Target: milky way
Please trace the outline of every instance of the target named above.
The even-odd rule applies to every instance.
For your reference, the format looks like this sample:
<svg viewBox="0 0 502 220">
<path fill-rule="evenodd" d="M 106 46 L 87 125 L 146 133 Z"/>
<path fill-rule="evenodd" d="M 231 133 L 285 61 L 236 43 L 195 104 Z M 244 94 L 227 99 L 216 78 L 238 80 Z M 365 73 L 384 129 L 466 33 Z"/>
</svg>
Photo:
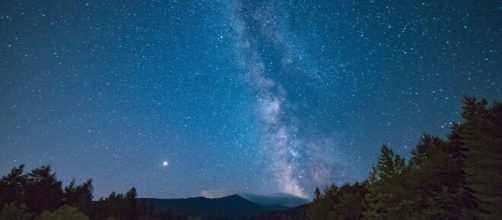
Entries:
<svg viewBox="0 0 502 220">
<path fill-rule="evenodd" d="M 260 144 L 264 154 L 267 159 L 265 163 L 269 164 L 268 170 L 271 174 L 272 180 L 275 180 L 279 191 L 302 197 L 309 196 L 303 184 L 312 179 L 316 185 L 325 185 L 334 180 L 330 176 L 335 174 L 331 168 L 333 159 L 328 155 L 321 157 L 317 154 L 313 154 L 311 149 L 325 148 L 330 146 L 319 146 L 313 143 L 308 143 L 298 136 L 298 127 L 303 125 L 295 116 L 293 105 L 288 98 L 288 91 L 282 86 L 281 82 L 273 77 L 282 74 L 288 77 L 295 77 L 296 71 L 308 72 L 312 70 L 301 69 L 296 63 L 301 62 L 300 53 L 304 53 L 296 48 L 291 40 L 285 26 L 287 21 L 288 14 L 281 13 L 281 5 L 272 1 L 258 6 L 237 0 L 232 6 L 233 11 L 234 29 L 237 34 L 236 45 L 238 60 L 246 72 L 246 78 L 249 84 L 256 90 L 257 108 L 263 124 L 262 136 Z M 265 64 L 264 53 L 276 54 L 271 62 Z"/>
</svg>

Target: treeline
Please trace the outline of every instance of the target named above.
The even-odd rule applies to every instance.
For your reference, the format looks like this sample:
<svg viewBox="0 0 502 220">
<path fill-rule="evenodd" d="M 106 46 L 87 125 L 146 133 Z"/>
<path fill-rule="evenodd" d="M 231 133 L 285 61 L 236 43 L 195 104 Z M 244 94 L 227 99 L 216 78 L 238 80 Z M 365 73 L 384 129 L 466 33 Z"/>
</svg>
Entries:
<svg viewBox="0 0 502 220">
<path fill-rule="evenodd" d="M 464 121 L 459 124 L 454 124 L 451 131 L 445 140 L 436 136 L 424 135 L 411 153 L 411 157 L 407 160 L 394 152 L 386 146 L 382 146 L 380 158 L 371 171 L 368 179 L 362 183 L 349 184 L 339 187 L 334 185 L 326 188 L 322 192 L 317 188 L 314 194 L 314 200 L 308 209 L 307 215 L 310 220 L 325 219 L 502 219 L 502 103 L 496 103 L 490 106 L 485 99 L 479 101 L 472 97 L 468 97 L 464 99 L 462 116 Z"/>
<path fill-rule="evenodd" d="M 63 188 L 62 182 L 57 179 L 54 173 L 52 173 L 49 166 L 44 166 L 35 169 L 28 173 L 23 173 L 24 166 L 14 167 L 8 175 L 2 177 L 0 184 L 0 207 L 3 207 L 0 212 L 0 220 L 20 220 L 37 219 L 41 220 L 60 219 L 84 220 L 89 219 L 103 220 L 112 219 L 156 219 L 153 208 L 136 200 L 137 193 L 134 187 L 124 194 L 112 192 L 108 197 L 93 201 L 93 188 L 91 179 L 77 186 L 73 180 L 68 186 Z"/>
</svg>

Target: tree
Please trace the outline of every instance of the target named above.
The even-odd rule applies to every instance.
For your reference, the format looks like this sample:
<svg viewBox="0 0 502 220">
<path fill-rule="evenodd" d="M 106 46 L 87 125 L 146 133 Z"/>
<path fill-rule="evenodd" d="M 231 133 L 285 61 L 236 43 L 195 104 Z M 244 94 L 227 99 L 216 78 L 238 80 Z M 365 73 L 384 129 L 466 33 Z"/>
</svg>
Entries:
<svg viewBox="0 0 502 220">
<path fill-rule="evenodd" d="M 51 212 L 52 211 L 45 211 L 36 219 L 39 220 L 69 220 L 67 219 L 76 220 L 89 220 L 89 218 L 84 214 L 80 212 L 79 212 L 77 208 L 66 205 L 63 205 L 63 206 Z"/>
<path fill-rule="evenodd" d="M 502 103 L 494 103 L 492 107 L 489 107 L 487 101 L 483 99 L 478 101 L 473 97 L 465 97 L 462 115 L 464 121 L 460 127 L 459 135 L 466 150 L 467 160 L 465 172 L 467 173 L 467 182 L 469 187 L 473 192 L 480 209 L 477 213 L 478 217 L 485 218 L 502 219 L 502 209 L 499 208 L 502 204 L 502 176 L 499 169 L 502 167 Z"/>
<path fill-rule="evenodd" d="M 430 135 L 422 136 L 415 148 L 408 163 L 401 156 L 394 154 L 392 150 L 386 146 L 382 146 L 380 158 L 370 173 L 368 179 L 363 186 L 366 191 L 354 191 L 358 186 L 343 186 L 339 188 L 333 187 L 330 193 L 320 193 L 318 189 L 314 194 L 314 200 L 307 211 L 310 219 L 357 219 L 362 217 L 356 212 L 362 212 L 365 218 L 374 219 L 502 219 L 502 177 L 499 170 L 502 165 L 502 104 L 494 103 L 490 108 L 486 100 L 478 100 L 468 96 L 464 101 L 462 116 L 465 120 L 459 124 L 454 124 L 451 131 L 446 140 Z"/>
<path fill-rule="evenodd" d="M 321 199 L 321 193 L 319 187 L 316 187 L 314 193 L 314 199 L 312 200 L 316 201 L 320 199 Z"/>
<path fill-rule="evenodd" d="M 0 182 L 0 207 L 5 207 L 3 206 L 14 202 L 19 203 L 23 203 L 23 197 L 24 191 L 28 181 L 27 176 L 23 174 L 24 165 L 20 165 L 19 167 L 14 167 L 11 171 L 7 176 L 3 176 Z"/>
<path fill-rule="evenodd" d="M 74 180 L 62 190 L 62 182 L 57 179 L 55 173 L 52 173 L 49 166 L 44 166 L 37 168 L 26 174 L 23 174 L 23 165 L 13 168 L 7 176 L 3 176 L 0 182 L 0 204 L 6 207 L 4 214 L 9 215 L 17 213 L 20 209 L 36 216 L 44 212 L 44 216 L 52 216 L 60 213 L 73 212 L 73 208 L 95 219 L 152 219 L 156 217 L 153 208 L 144 202 L 138 201 L 136 188 L 132 187 L 129 191 L 124 194 L 117 194 L 112 192 L 109 197 L 105 199 L 101 198 L 99 202 L 93 202 L 93 191 L 92 180 L 90 179 L 80 185 L 76 185 Z M 63 206 L 64 205 L 68 206 L 56 212 L 51 212 Z M 27 204 L 20 207 L 14 206 L 17 204 Z"/>
<path fill-rule="evenodd" d="M 334 204 L 333 200 L 338 190 L 338 186 L 332 185 L 332 186 L 325 188 L 324 192 L 320 193 L 319 189 L 317 187 L 315 193 L 317 198 L 313 202 L 309 207 L 307 211 L 307 215 L 308 219 L 313 220 L 323 220 L 328 218 L 329 214 L 329 212 Z"/>
<path fill-rule="evenodd" d="M 26 205 L 23 204 L 19 206 L 15 204 L 17 203 L 11 202 L 13 203 L 6 204 L 2 210 L 0 212 L 0 220 L 27 220 L 31 219 L 31 214 L 27 209 Z"/>
<path fill-rule="evenodd" d="M 140 215 L 141 209 L 140 211 L 141 208 L 138 203 L 136 199 L 137 195 L 137 191 L 135 187 L 133 187 L 127 192 L 126 193 L 125 200 L 127 208 L 127 214 L 128 218 L 133 219 L 138 219 Z"/>
<path fill-rule="evenodd" d="M 408 174 L 410 195 L 415 195 L 415 208 L 414 215 L 427 218 L 454 219 L 460 219 L 464 217 L 461 211 L 465 208 L 462 202 L 462 197 L 464 190 L 464 184 L 463 159 L 462 152 L 448 141 L 444 141 L 438 137 L 429 135 L 423 135 L 416 147 L 412 152 Z M 435 211 L 427 210 L 432 207 Z"/>
<path fill-rule="evenodd" d="M 462 201 L 456 199 L 460 196 L 454 194 L 458 192 L 451 192 L 447 187 L 443 186 L 443 188 L 438 192 L 434 191 L 432 196 L 428 197 L 428 200 L 425 207 L 421 207 L 420 211 L 418 216 L 421 216 L 428 219 L 464 219 L 462 214 L 462 209 L 458 208 L 463 206 L 461 205 Z"/>
<path fill-rule="evenodd" d="M 356 182 L 356 183 L 352 185 L 346 184 L 340 187 L 333 185 L 325 189 L 322 194 L 316 187 L 314 201 L 310 205 L 307 212 L 308 218 L 312 220 L 319 219 L 353 219 L 357 220 L 362 218 L 362 212 L 364 205 L 365 195 L 366 191 L 363 186 Z"/>
<path fill-rule="evenodd" d="M 31 171 L 27 176 L 27 185 L 25 188 L 24 197 L 24 201 L 28 207 L 30 211 L 34 212 L 36 215 L 40 213 L 45 210 L 53 210 L 61 206 L 63 198 L 62 182 L 57 180 L 55 174 L 51 172 L 50 166 L 42 166 Z"/>
<path fill-rule="evenodd" d="M 335 202 L 329 213 L 329 219 L 338 219 L 342 220 L 347 219 L 356 220 L 364 218 L 362 214 L 364 209 L 365 203 L 365 198 L 366 190 L 363 186 L 356 182 L 355 184 L 351 185 L 347 184 L 340 187 L 335 199 Z"/>
<path fill-rule="evenodd" d="M 92 205 L 93 194 L 92 196 L 93 191 L 92 180 L 88 178 L 88 180 L 80 185 L 75 186 L 75 180 L 71 180 L 73 181 L 64 189 L 64 196 L 63 200 L 65 204 L 72 206 L 76 208 L 85 213 L 89 213 Z"/>
<path fill-rule="evenodd" d="M 383 145 L 381 149 L 381 155 L 375 167 L 373 167 L 366 185 L 367 192 L 366 196 L 367 204 L 367 208 L 364 213 L 364 217 L 371 219 L 409 219 L 413 210 L 413 198 L 410 198 L 409 192 L 406 181 L 407 169 L 404 159 L 398 155 L 394 154 L 392 150 L 385 145 Z"/>
<path fill-rule="evenodd" d="M 112 192 L 107 198 L 102 198 L 94 204 L 93 209 L 91 216 L 92 219 L 111 219 L 109 218 L 118 219 L 152 219 L 156 216 L 153 209 L 154 208 L 144 202 L 137 201 L 137 192 L 135 187 L 133 187 L 125 194 Z"/>
</svg>

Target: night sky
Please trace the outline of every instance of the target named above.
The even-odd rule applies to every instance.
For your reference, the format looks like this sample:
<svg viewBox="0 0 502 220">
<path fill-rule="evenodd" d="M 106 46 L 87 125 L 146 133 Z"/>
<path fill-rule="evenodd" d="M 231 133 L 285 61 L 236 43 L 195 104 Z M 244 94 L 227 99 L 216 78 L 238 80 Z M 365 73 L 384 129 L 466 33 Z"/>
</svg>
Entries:
<svg viewBox="0 0 502 220">
<path fill-rule="evenodd" d="M 459 122 L 462 98 L 467 95 L 502 101 L 502 1 L 467 0 L 451 1 L 393 1 L 385 0 L 351 1 L 328 0 L 322 1 L 295 0 L 285 1 L 162 0 L 100 1 L 25 1 L 1 0 L 0 5 L 0 171 L 3 176 L 14 166 L 26 164 L 28 170 L 48 163 L 66 185 L 74 177 L 78 183 L 92 177 L 97 198 L 113 191 L 123 192 L 136 185 L 140 197 L 176 198 L 202 195 L 210 197 L 237 192 L 265 194 L 281 192 L 307 198 L 311 196 L 315 186 L 364 180 L 378 158 L 380 145 L 387 144 L 398 153 L 407 156 L 422 134 L 429 133 L 445 136 L 453 122 Z"/>
</svg>

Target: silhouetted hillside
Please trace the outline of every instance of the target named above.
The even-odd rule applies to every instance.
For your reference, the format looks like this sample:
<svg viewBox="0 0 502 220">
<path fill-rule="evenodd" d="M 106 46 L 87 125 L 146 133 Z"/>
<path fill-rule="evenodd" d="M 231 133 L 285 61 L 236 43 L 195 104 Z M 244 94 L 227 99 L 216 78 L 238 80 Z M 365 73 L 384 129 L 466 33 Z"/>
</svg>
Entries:
<svg viewBox="0 0 502 220">
<path fill-rule="evenodd" d="M 245 193 L 239 193 L 240 196 L 250 201 L 260 205 L 262 206 L 271 207 L 276 207 L 280 209 L 285 209 L 289 208 L 296 207 L 309 203 L 310 201 L 305 199 L 288 194 L 281 193 L 277 193 L 269 195 L 264 195 Z"/>
<path fill-rule="evenodd" d="M 159 213 L 170 211 L 177 214 L 191 215 L 215 216 L 240 218 L 254 215 L 258 213 L 270 210 L 268 207 L 264 207 L 245 199 L 238 195 L 231 195 L 226 197 L 211 199 L 203 197 L 198 197 L 182 199 L 156 199 L 142 198 L 141 200 L 151 204 Z"/>
</svg>

